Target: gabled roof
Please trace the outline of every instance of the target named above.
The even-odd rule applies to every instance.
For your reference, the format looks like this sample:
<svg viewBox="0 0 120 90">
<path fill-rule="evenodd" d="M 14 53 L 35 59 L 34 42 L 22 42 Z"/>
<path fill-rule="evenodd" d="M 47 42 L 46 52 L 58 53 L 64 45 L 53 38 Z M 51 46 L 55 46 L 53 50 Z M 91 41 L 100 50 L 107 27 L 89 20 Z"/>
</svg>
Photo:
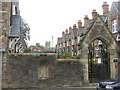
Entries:
<svg viewBox="0 0 120 90">
<path fill-rule="evenodd" d="M 66 41 L 69 41 L 69 35 L 71 34 L 66 34 Z"/>
<path fill-rule="evenodd" d="M 14 15 L 11 17 L 11 21 L 12 25 L 11 31 L 9 36 L 12 37 L 19 37 L 20 33 L 20 24 L 21 16 L 19 15 Z"/>
<path fill-rule="evenodd" d="M 81 36 L 84 32 L 84 27 L 80 27 L 79 29 L 78 27 L 78 35 Z"/>
<path fill-rule="evenodd" d="M 120 1 L 116 2 L 111 3 L 114 5 L 115 5 L 119 12 L 120 12 Z"/>
<path fill-rule="evenodd" d="M 105 24 L 101 17 L 100 16 L 99 14 L 94 20 L 92 24 L 88 29 L 88 30 L 85 34 L 82 39 L 79 43 L 78 45 L 80 46 L 83 42 L 87 35 L 90 31 L 95 22 L 96 22 L 97 18 L 100 18 L 102 22 L 103 22 L 107 29 L 109 33 L 113 38 L 115 41 L 117 43 L 111 32 L 110 32 L 108 28 Z M 79 49 L 80 49 L 80 48 L 79 47 Z"/>
<path fill-rule="evenodd" d="M 78 29 L 73 29 L 72 32 L 72 36 L 74 39 L 77 35 Z"/>
<path fill-rule="evenodd" d="M 99 15 L 100 17 L 104 22 L 105 23 L 107 21 L 108 17 L 108 15 Z"/>
<path fill-rule="evenodd" d="M 62 39 L 64 38 L 60 37 L 59 37 L 57 41 L 58 44 L 62 43 Z"/>
<path fill-rule="evenodd" d="M 69 34 L 64 34 L 63 38 L 63 42 L 65 42 L 69 40 Z"/>
<path fill-rule="evenodd" d="M 93 20 L 94 19 L 88 19 L 87 22 L 88 25 L 90 26 Z"/>
</svg>

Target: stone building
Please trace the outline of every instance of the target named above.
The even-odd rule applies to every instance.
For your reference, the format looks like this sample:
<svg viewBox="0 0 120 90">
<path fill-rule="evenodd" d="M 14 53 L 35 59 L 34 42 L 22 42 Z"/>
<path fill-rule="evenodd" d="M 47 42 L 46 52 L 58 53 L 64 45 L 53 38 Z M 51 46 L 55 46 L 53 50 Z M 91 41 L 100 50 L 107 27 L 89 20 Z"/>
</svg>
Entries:
<svg viewBox="0 0 120 90">
<path fill-rule="evenodd" d="M 0 2 L 0 55 L 1 53 L 0 58 L 3 58 L 1 59 L 0 60 L 1 60 L 0 67 L 3 70 L 0 70 L 0 73 L 2 73 L 2 82 L 3 84 L 1 85 L 5 86 L 6 78 L 7 80 L 6 75 L 6 68 L 8 56 L 9 53 L 20 53 L 18 52 L 22 53 L 27 46 L 27 43 L 26 42 L 29 38 L 29 33 L 30 29 L 27 23 L 25 23 L 23 19 L 22 19 L 20 15 L 19 4 L 18 0 L 13 0 L 16 2 L 9 2 L 9 0 L 4 2 L 3 0 L 1 1 Z M 1 76 L 0 74 L 0 78 L 1 80 Z"/>
<path fill-rule="evenodd" d="M 20 15 L 19 4 L 19 2 L 1 2 L 2 7 L 1 8 L 1 26 L 0 24 L 2 31 L 1 29 L 0 38 L 1 40 L 2 38 L 0 47 L 2 47 L 2 50 L 6 51 L 10 53 L 15 53 L 20 52 L 22 53 L 27 46 L 27 42 L 29 39 L 29 33 L 30 29 L 29 26 Z"/>
<path fill-rule="evenodd" d="M 9 50 L 9 53 L 20 53 L 24 52 L 24 49 L 27 48 L 27 42 L 29 39 L 29 35 L 30 27 L 29 26 L 25 21 L 20 15 L 19 6 L 19 2 L 15 2 L 17 3 L 12 3 L 12 12 L 11 10 L 12 14 L 10 18 L 11 22 L 10 26 L 11 28 L 9 32 L 9 48 L 8 46 Z"/>
<path fill-rule="evenodd" d="M 94 9 L 92 13 L 92 19 L 88 19 L 90 18 L 86 15 L 85 14 L 84 22 L 84 26 L 82 26 L 82 22 L 80 21 L 78 22 L 78 26 L 77 28 L 74 24 L 72 30 L 70 27 L 69 33 L 62 33 L 65 35 L 60 38 L 58 38 L 57 45 L 57 51 L 60 55 L 61 51 L 65 52 L 64 51 L 70 52 L 72 56 L 77 56 L 81 59 L 80 60 L 85 62 L 86 64 L 86 80 L 88 80 L 91 82 L 96 82 L 103 79 L 103 80 L 109 78 L 113 78 L 119 74 L 119 63 L 119 54 L 118 54 L 120 47 L 119 43 L 120 41 L 120 19 L 120 0 L 113 2 L 111 8 L 109 12 L 109 4 L 108 6 L 107 2 L 103 2 L 102 8 L 103 10 L 103 15 L 99 15 L 97 11 Z M 64 40 L 67 35 L 69 35 L 69 43 L 71 43 L 71 45 L 69 45 L 69 50 L 71 51 L 67 51 L 64 47 L 63 49 L 64 44 Z M 104 76 L 102 75 L 105 74 Z"/>
</svg>

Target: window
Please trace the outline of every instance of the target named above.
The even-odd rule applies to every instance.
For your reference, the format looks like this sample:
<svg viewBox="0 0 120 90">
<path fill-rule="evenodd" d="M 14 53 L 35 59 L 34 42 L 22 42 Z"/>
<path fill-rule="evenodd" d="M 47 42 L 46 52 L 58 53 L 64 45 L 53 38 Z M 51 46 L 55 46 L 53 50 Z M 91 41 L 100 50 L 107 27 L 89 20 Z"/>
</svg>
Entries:
<svg viewBox="0 0 120 90">
<path fill-rule="evenodd" d="M 115 19 L 116 20 L 112 20 L 112 33 L 116 33 L 117 31 L 117 20 Z"/>
<path fill-rule="evenodd" d="M 118 34 L 116 40 L 119 41 L 120 41 L 120 34 Z"/>
<path fill-rule="evenodd" d="M 45 63 L 41 63 L 38 68 L 38 79 L 44 80 L 49 78 L 48 67 L 49 66 Z"/>
<path fill-rule="evenodd" d="M 99 50 L 96 50 L 96 57 L 99 57 L 100 55 Z"/>
</svg>

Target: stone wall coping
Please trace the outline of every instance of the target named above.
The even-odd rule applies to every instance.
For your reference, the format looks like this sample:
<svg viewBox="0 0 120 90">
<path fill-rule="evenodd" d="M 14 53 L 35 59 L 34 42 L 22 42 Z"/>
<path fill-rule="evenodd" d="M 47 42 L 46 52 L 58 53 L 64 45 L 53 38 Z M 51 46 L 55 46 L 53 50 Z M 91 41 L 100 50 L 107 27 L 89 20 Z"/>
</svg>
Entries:
<svg viewBox="0 0 120 90">
<path fill-rule="evenodd" d="M 80 61 L 80 59 L 56 59 L 59 61 Z"/>
<path fill-rule="evenodd" d="M 56 57 L 56 53 L 16 53 L 14 54 L 10 54 L 8 55 L 20 56 L 18 55 L 25 56 L 32 56 L 30 55 L 35 56 L 50 56 L 55 55 Z"/>
</svg>

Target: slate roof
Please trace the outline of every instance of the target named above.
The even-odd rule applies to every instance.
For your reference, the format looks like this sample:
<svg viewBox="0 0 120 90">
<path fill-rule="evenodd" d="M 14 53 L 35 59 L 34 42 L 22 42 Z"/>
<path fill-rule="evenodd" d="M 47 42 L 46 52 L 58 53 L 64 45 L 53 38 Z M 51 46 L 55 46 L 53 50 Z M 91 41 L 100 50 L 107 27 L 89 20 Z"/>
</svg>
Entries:
<svg viewBox="0 0 120 90">
<path fill-rule="evenodd" d="M 93 20 L 94 19 L 91 19 L 87 20 L 88 25 L 90 26 Z"/>
<path fill-rule="evenodd" d="M 65 41 L 68 41 L 69 39 L 69 34 L 65 34 Z"/>
<path fill-rule="evenodd" d="M 100 15 L 100 17 L 105 23 L 107 21 L 108 17 L 108 15 Z"/>
<path fill-rule="evenodd" d="M 64 43 L 69 40 L 69 34 L 64 34 L 63 39 L 63 41 Z"/>
<path fill-rule="evenodd" d="M 84 32 L 84 27 L 80 27 L 79 29 L 78 27 L 78 35 L 81 36 Z"/>
<path fill-rule="evenodd" d="M 118 2 L 113 2 L 114 6 L 115 5 L 119 12 L 120 12 L 120 1 Z"/>
<path fill-rule="evenodd" d="M 11 17 L 11 21 L 12 25 L 11 31 L 9 36 L 12 37 L 19 37 L 20 33 L 20 24 L 21 16 L 19 15 L 14 15 Z"/>
<path fill-rule="evenodd" d="M 60 37 L 59 37 L 57 42 L 58 44 L 62 43 L 62 39 L 64 38 Z"/>
<path fill-rule="evenodd" d="M 72 36 L 74 39 L 77 35 L 77 33 L 78 29 L 73 29 L 72 32 Z"/>
</svg>

